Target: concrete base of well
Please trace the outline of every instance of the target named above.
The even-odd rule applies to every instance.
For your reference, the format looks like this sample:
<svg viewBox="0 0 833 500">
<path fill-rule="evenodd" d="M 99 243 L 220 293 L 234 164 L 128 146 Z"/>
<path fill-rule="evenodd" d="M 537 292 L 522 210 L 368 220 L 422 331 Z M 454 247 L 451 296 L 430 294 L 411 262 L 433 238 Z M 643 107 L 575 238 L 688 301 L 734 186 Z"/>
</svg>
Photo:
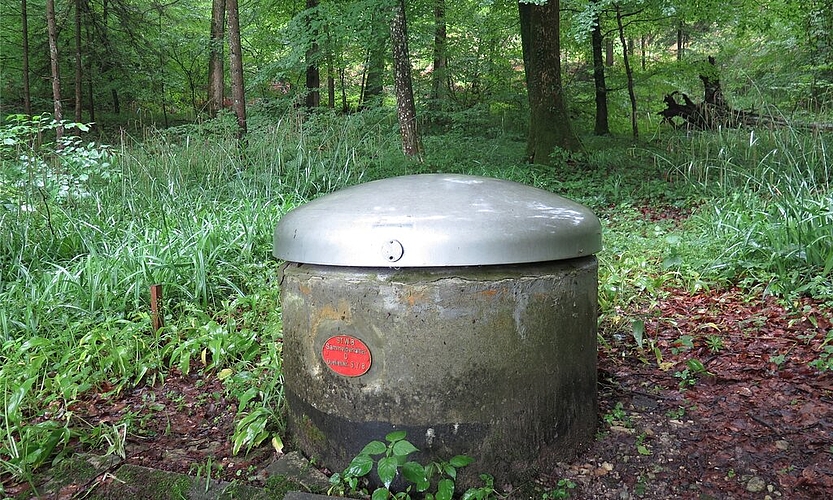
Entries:
<svg viewBox="0 0 833 500">
<path fill-rule="evenodd" d="M 595 256 L 569 260 L 509 266 L 389 269 L 333 267 L 290 263 L 284 266 L 282 280 L 283 349 L 285 392 L 289 405 L 289 425 L 293 440 L 302 451 L 333 471 L 341 471 L 370 440 L 382 440 L 391 430 L 406 430 L 408 440 L 422 451 L 417 461 L 446 460 L 461 453 L 476 459 L 458 478 L 458 486 L 480 485 L 479 473 L 493 474 L 498 484 L 516 483 L 560 460 L 568 460 L 594 439 L 597 415 L 596 367 L 597 263 Z M 340 374 L 325 361 L 325 344 L 340 336 L 356 339 L 369 350 L 368 371 L 355 377 Z"/>
</svg>

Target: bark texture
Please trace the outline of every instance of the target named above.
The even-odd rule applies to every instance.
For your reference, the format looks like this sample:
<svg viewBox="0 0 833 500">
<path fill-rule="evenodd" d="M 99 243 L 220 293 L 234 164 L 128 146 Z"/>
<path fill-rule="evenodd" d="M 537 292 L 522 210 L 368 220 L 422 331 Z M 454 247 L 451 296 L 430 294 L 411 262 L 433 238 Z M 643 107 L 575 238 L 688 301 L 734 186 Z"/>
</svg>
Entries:
<svg viewBox="0 0 833 500">
<path fill-rule="evenodd" d="M 77 123 L 82 122 L 83 104 L 83 95 L 82 88 L 83 80 L 82 57 L 81 30 L 81 0 L 74 0 L 74 40 L 75 58 L 74 62 L 75 76 L 75 84 L 74 89 L 75 93 L 74 112 L 74 118 Z"/>
<path fill-rule="evenodd" d="M 224 56 L 223 52 L 225 33 L 225 0 L 212 0 L 212 16 L 210 32 L 209 82 L 208 111 L 210 116 L 214 117 L 222 107 L 225 92 L 224 83 Z"/>
<path fill-rule="evenodd" d="M 238 0 L 226 0 L 228 19 L 229 43 L 230 63 L 233 104 L 233 109 L 237 118 L 238 128 L 237 138 L 241 140 L 247 131 L 246 112 L 245 91 L 243 74 L 242 51 L 239 24 Z"/>
<path fill-rule="evenodd" d="M 309 9 L 316 9 L 319 3 L 318 0 L 306 0 L 306 6 L 309 17 L 307 19 L 309 32 L 312 39 L 310 46 L 306 52 L 306 92 L 305 104 L 307 108 L 314 109 L 320 105 L 320 74 L 318 62 L 319 56 L 319 45 L 317 41 L 318 32 L 312 26 L 312 16 L 318 15 Z"/>
<path fill-rule="evenodd" d="M 593 73 L 595 88 L 595 99 L 596 111 L 594 132 L 598 135 L 606 135 L 610 134 L 609 125 L 609 117 L 607 103 L 607 92 L 604 66 L 603 49 L 603 35 L 601 29 L 600 21 L 597 14 L 591 38 L 593 58 Z"/>
<path fill-rule="evenodd" d="M 22 76 L 23 88 L 24 110 L 25 114 L 31 116 L 32 112 L 30 83 L 29 76 L 29 46 L 27 0 L 21 0 L 22 43 Z"/>
<path fill-rule="evenodd" d="M 390 27 L 393 50 L 394 74 L 394 84 L 397 103 L 397 110 L 404 155 L 411 157 L 419 157 L 421 153 L 421 146 L 417 128 L 415 104 L 412 86 L 411 69 L 409 54 L 404 0 L 399 0 L 394 7 L 394 13 Z"/>
<path fill-rule="evenodd" d="M 551 0 L 544 5 L 519 4 L 519 11 L 523 53 L 528 97 L 530 108 L 530 122 L 527 146 L 527 160 L 532 163 L 546 164 L 550 162 L 550 156 L 558 147 L 571 152 L 581 150 L 581 145 L 571 126 L 564 99 L 561 77 L 560 52 L 560 28 L 559 1 Z"/>
</svg>

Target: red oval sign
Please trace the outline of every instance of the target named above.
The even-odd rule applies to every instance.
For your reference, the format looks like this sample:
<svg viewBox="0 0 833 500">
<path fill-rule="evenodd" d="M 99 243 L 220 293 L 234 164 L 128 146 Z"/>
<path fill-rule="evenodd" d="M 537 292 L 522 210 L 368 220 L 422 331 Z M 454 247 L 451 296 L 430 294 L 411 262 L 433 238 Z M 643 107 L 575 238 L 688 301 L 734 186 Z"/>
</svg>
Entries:
<svg viewBox="0 0 833 500">
<path fill-rule="evenodd" d="M 322 357 L 326 365 L 337 374 L 349 377 L 355 377 L 363 375 L 370 369 L 371 363 L 371 354 L 367 345 L 361 340 L 355 337 L 348 335 L 339 335 L 328 338 L 325 342 L 322 349 Z"/>
</svg>

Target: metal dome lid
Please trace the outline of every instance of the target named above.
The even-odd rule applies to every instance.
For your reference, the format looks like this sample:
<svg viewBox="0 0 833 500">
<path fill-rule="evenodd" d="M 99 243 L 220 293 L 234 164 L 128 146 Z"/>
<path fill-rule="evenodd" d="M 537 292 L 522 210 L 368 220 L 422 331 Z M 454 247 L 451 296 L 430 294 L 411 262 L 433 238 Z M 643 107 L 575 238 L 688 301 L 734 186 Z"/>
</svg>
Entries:
<svg viewBox="0 0 833 500">
<path fill-rule="evenodd" d="M 450 174 L 420 174 L 378 180 L 340 190 L 293 209 L 282 217 L 275 229 L 273 254 L 276 258 L 299 263 L 357 267 L 434 267 L 511 264 L 552 261 L 592 255 L 601 249 L 601 226 L 597 217 L 586 207 L 547 191 L 510 181 L 477 176 Z"/>
</svg>

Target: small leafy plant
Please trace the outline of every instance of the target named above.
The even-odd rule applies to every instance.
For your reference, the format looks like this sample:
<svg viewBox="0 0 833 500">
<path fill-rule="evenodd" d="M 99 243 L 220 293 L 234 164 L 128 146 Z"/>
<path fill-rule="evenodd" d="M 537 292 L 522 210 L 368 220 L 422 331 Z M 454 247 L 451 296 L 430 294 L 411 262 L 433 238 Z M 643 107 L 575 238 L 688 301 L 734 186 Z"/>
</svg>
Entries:
<svg viewBox="0 0 833 500">
<path fill-rule="evenodd" d="M 571 490 L 576 487 L 576 483 L 568 479 L 560 479 L 555 488 L 547 491 L 542 494 L 542 500 L 547 500 L 566 499 L 571 497 Z"/>
<path fill-rule="evenodd" d="M 385 436 L 386 443 L 379 441 L 370 441 L 359 453 L 342 473 L 335 473 L 330 479 L 331 487 L 328 493 L 345 494 L 366 493 L 363 479 L 373 470 L 374 464 L 382 485 L 374 490 L 371 495 L 371 500 L 411 500 L 411 492 L 422 494 L 426 500 L 451 500 L 454 492 L 458 469 L 471 464 L 474 459 L 465 455 L 457 455 L 448 461 L 432 462 L 426 465 L 408 459 L 411 454 L 419 451 L 406 437 L 406 431 L 394 431 Z M 478 488 L 471 488 L 464 493 L 462 500 L 484 500 L 494 495 L 493 478 L 485 474 L 480 476 L 485 486 Z M 408 484 L 403 491 L 393 491 L 392 486 L 400 474 Z M 428 491 L 434 478 L 438 478 L 435 492 Z"/>
<path fill-rule="evenodd" d="M 681 390 L 695 385 L 697 380 L 697 375 L 709 374 L 704 365 L 701 361 L 695 358 L 691 358 L 686 361 L 686 367 L 684 370 L 675 372 L 674 376 L 680 379 L 679 386 Z"/>
</svg>

